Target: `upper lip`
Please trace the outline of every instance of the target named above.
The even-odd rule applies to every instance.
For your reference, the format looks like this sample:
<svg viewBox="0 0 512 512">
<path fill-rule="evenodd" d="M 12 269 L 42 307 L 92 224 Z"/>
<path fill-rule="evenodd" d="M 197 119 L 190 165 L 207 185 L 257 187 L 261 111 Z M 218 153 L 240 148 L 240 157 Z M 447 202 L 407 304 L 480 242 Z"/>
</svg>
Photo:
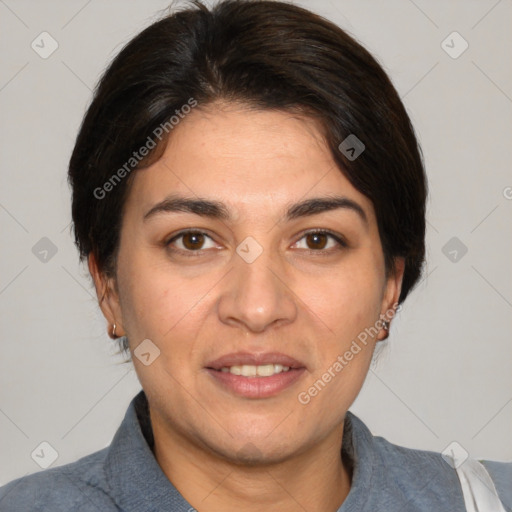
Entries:
<svg viewBox="0 0 512 512">
<path fill-rule="evenodd" d="M 247 365 L 252 365 L 256 366 L 270 364 L 279 364 L 293 368 L 303 368 L 306 366 L 290 356 L 277 352 L 256 353 L 242 352 L 237 352 L 224 355 L 206 364 L 206 367 L 212 369 L 219 370 L 224 367 Z"/>
</svg>

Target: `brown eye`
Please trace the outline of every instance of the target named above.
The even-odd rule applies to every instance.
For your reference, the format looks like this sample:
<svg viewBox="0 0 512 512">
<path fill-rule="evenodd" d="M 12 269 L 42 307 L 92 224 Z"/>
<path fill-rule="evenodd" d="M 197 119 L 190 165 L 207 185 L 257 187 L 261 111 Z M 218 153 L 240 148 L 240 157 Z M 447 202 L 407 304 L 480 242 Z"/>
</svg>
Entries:
<svg viewBox="0 0 512 512">
<path fill-rule="evenodd" d="M 182 236 L 182 240 L 183 246 L 187 249 L 192 250 L 196 250 L 200 249 L 204 242 L 204 235 L 200 233 L 186 233 Z"/>
<path fill-rule="evenodd" d="M 210 236 L 205 233 L 198 231 L 186 231 L 178 234 L 168 241 L 166 244 L 169 248 L 173 250 L 175 249 L 183 253 L 188 252 L 199 252 L 200 250 L 213 248 L 216 246 Z M 210 246 L 206 245 L 209 240 Z"/>
<path fill-rule="evenodd" d="M 308 247 L 312 249 L 323 249 L 327 245 L 327 241 L 328 237 L 325 233 L 311 233 L 306 235 L 307 243 Z"/>
<path fill-rule="evenodd" d="M 310 231 L 312 232 L 305 233 L 299 241 L 295 245 L 299 248 L 309 250 L 313 252 L 326 253 L 330 251 L 347 247 L 347 245 L 341 237 L 327 231 Z"/>
</svg>

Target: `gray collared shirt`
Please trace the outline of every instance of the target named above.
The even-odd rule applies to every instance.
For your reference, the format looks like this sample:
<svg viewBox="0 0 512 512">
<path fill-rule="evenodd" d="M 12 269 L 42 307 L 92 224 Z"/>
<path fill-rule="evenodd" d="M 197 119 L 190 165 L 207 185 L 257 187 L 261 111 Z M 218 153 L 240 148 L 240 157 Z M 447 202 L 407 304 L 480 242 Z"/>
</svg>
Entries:
<svg viewBox="0 0 512 512">
<path fill-rule="evenodd" d="M 43 471 L 17 479 L 0 488 L 0 512 L 76 511 L 81 512 L 191 512 L 195 511 L 163 473 L 152 452 L 154 444 L 146 396 L 142 390 L 130 403 L 124 419 L 116 433 L 110 446 L 72 463 Z M 372 434 L 362 421 L 349 411 L 345 419 L 342 451 L 353 464 L 352 486 L 346 499 L 337 512 L 367 512 L 386 511 L 401 512 L 438 511 L 464 512 L 465 508 L 460 484 L 456 472 L 438 453 L 401 447 Z M 512 512 L 512 463 L 484 461 L 485 466 L 492 478 L 506 510 Z"/>
</svg>

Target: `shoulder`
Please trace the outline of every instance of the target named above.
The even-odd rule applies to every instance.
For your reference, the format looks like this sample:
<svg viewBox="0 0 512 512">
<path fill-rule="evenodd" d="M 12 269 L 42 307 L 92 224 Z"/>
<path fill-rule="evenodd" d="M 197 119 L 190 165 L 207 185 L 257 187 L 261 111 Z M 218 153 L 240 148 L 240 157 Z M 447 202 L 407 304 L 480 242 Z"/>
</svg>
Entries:
<svg viewBox="0 0 512 512">
<path fill-rule="evenodd" d="M 397 508 L 411 511 L 438 510 L 465 511 L 465 495 L 469 489 L 463 488 L 461 477 L 465 480 L 474 470 L 475 458 L 471 459 L 469 465 L 463 464 L 453 468 L 452 459 L 438 452 L 427 450 L 409 448 L 395 444 L 371 432 L 362 420 L 349 411 L 347 421 L 346 438 L 348 449 L 356 463 L 356 473 L 362 478 L 365 489 L 373 489 L 373 493 L 366 491 L 367 510 L 378 509 L 382 502 L 393 504 Z M 480 461 L 490 478 L 498 496 L 507 512 L 512 512 L 512 462 Z M 473 489 L 480 499 L 485 491 L 478 485 Z"/>
<path fill-rule="evenodd" d="M 375 437 L 376 453 L 389 472 L 389 476 L 399 485 L 403 486 L 402 490 L 409 498 L 410 502 L 429 500 L 443 502 L 449 495 L 457 496 L 458 500 L 462 499 L 462 489 L 457 472 L 444 458 L 441 453 L 432 451 L 408 448 L 391 443 L 381 437 Z M 492 479 L 499 497 L 507 511 L 512 511 L 512 462 L 501 462 L 480 460 Z"/>
<path fill-rule="evenodd" d="M 349 457 L 351 450 L 354 466 L 354 495 L 358 496 L 357 504 L 360 510 L 381 510 L 383 502 L 389 510 L 425 511 L 430 510 L 449 510 L 453 512 L 461 512 L 465 510 L 463 493 L 457 473 L 444 459 L 441 454 L 431 451 L 408 448 L 392 443 L 382 437 L 373 434 L 361 419 L 352 414 L 348 418 L 346 440 L 352 442 L 352 449 L 348 443 Z"/>
<path fill-rule="evenodd" d="M 389 479 L 393 480 L 395 484 L 403 494 L 404 500 L 411 503 L 435 503 L 439 505 L 447 505 L 454 506 L 453 500 L 463 503 L 462 491 L 459 479 L 454 468 L 447 463 L 440 453 L 432 451 L 408 448 L 394 444 L 381 437 L 376 436 L 375 441 L 376 455 L 379 463 L 387 469 Z"/>
<path fill-rule="evenodd" d="M 503 505 L 512 511 L 512 462 L 503 462 L 484 460 L 479 461 L 484 465 L 492 479 Z"/>
<path fill-rule="evenodd" d="M 12 481 L 0 488 L 0 511 L 5 512 L 15 512 L 24 510 L 36 512 L 45 511 L 59 512 L 79 510 L 82 512 L 113 511 L 118 509 L 110 498 L 104 472 L 104 463 L 108 448 L 92 453 L 72 463 L 30 474 Z"/>
</svg>

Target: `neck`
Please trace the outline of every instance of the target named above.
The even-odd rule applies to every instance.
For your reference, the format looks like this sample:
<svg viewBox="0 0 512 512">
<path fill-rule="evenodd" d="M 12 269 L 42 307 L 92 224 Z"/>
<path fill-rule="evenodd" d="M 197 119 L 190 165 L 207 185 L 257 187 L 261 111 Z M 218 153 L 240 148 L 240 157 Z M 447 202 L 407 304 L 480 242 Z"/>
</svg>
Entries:
<svg viewBox="0 0 512 512">
<path fill-rule="evenodd" d="M 182 495 L 193 507 L 202 512 L 231 512 L 243 510 L 249 512 L 262 511 L 275 512 L 336 512 L 350 491 L 352 474 L 348 463 L 341 456 L 341 446 L 343 434 L 343 424 L 320 443 L 310 447 L 299 455 L 293 455 L 277 463 L 235 464 L 206 447 L 193 442 L 188 438 L 175 431 L 171 431 L 152 417 L 153 432 L 155 440 L 155 456 L 164 473 Z"/>
</svg>

